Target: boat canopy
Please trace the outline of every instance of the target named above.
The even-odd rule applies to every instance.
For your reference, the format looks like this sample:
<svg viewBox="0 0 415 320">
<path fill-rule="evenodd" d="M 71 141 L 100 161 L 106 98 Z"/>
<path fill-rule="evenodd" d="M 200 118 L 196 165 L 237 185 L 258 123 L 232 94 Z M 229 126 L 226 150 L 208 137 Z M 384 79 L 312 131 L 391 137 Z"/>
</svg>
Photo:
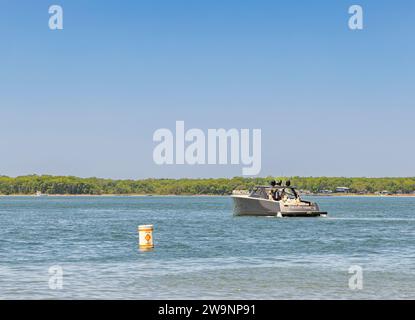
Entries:
<svg viewBox="0 0 415 320">
<path fill-rule="evenodd" d="M 299 197 L 296 191 L 294 186 L 266 186 L 258 185 L 253 188 L 250 193 L 250 197 L 261 198 L 268 199 L 269 191 L 272 190 L 277 190 L 281 193 L 285 193 L 288 197 L 293 198 L 297 198 Z"/>
</svg>

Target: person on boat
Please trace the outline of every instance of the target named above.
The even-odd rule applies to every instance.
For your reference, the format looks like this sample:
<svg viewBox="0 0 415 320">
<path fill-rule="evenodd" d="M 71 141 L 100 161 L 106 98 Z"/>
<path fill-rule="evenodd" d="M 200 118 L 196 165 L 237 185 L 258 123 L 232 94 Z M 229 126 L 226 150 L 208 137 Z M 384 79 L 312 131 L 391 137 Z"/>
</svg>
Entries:
<svg viewBox="0 0 415 320">
<path fill-rule="evenodd" d="M 277 201 L 281 200 L 281 197 L 278 191 L 278 189 L 276 189 L 272 188 L 269 193 L 268 199 L 271 200 Z"/>
</svg>

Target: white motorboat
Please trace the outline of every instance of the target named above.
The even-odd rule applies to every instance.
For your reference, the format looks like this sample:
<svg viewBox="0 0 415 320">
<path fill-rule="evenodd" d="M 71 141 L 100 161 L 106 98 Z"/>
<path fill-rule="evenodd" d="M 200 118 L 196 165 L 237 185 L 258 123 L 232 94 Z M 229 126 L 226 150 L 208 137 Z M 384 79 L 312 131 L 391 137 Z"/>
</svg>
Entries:
<svg viewBox="0 0 415 320">
<path fill-rule="evenodd" d="M 291 186 L 289 181 L 287 181 L 284 187 L 281 180 L 279 183 L 272 181 L 270 186 L 256 186 L 251 191 L 246 194 L 235 192 L 231 196 L 234 203 L 234 215 L 241 216 L 268 216 L 291 217 L 307 217 L 326 216 L 327 212 L 320 211 L 319 207 L 317 203 L 301 199 L 295 187 Z"/>
</svg>

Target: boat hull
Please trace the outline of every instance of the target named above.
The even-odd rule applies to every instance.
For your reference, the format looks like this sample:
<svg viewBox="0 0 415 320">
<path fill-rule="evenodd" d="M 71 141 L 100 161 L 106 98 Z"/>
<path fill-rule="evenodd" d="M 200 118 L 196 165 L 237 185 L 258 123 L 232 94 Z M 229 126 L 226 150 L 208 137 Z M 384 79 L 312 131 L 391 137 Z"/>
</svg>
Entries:
<svg viewBox="0 0 415 320">
<path fill-rule="evenodd" d="M 234 215 L 239 216 L 270 216 L 293 217 L 309 217 L 324 216 L 328 214 L 325 212 L 319 211 L 318 205 L 313 203 L 301 205 L 285 205 L 279 201 L 276 201 L 259 198 L 255 198 L 247 196 L 232 196 L 234 204 Z"/>
</svg>

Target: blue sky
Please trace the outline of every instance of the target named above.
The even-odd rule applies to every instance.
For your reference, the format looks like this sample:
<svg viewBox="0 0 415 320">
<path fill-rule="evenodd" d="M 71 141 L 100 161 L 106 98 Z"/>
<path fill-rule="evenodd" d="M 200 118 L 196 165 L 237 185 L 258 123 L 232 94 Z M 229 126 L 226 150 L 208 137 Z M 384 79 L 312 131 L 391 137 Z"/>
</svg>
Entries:
<svg viewBox="0 0 415 320">
<path fill-rule="evenodd" d="M 138 1 L 1 1 L 0 5 L 0 149 L 0 174 L 14 176 L 33 173 L 121 178 L 172 177 L 228 177 L 241 175 L 241 166 L 158 166 L 152 161 L 153 133 L 158 128 L 174 128 L 176 120 L 184 120 L 186 128 L 262 128 L 262 175 L 343 176 L 414 176 L 415 62 L 415 5 L 413 1 L 295 1 L 233 0 L 186 1 L 180 0 Z M 64 31 L 48 30 L 48 7 L 53 4 L 62 5 L 64 12 Z M 362 5 L 364 12 L 364 29 L 356 32 L 348 29 L 348 7 L 353 4 Z"/>
</svg>

